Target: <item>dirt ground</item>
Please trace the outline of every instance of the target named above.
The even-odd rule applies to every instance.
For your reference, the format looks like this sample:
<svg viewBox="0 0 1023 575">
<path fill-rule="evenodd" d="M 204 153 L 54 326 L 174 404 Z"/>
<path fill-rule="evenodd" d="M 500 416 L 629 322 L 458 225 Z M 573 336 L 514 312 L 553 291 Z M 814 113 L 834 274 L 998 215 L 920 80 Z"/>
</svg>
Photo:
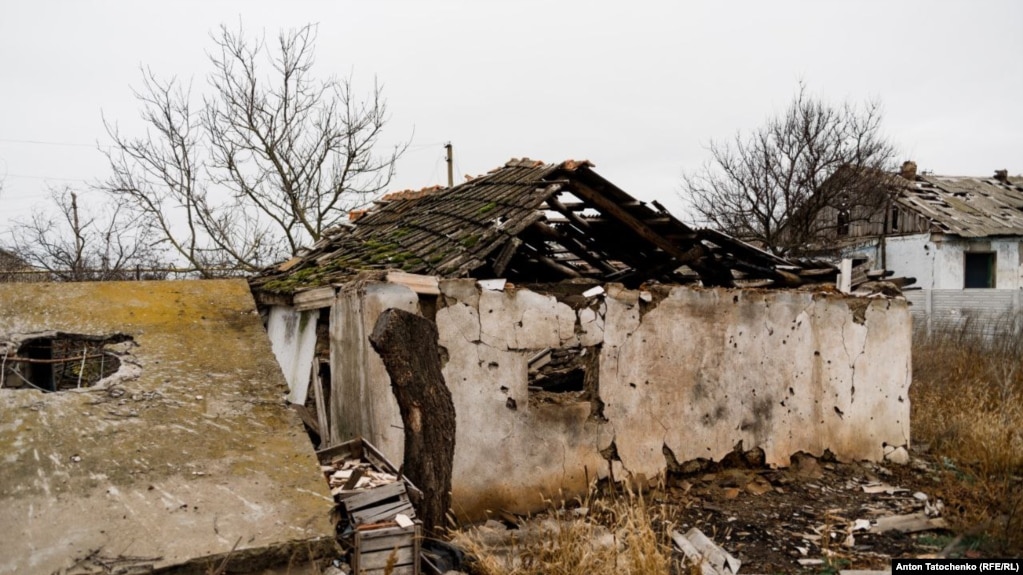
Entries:
<svg viewBox="0 0 1023 575">
<path fill-rule="evenodd" d="M 725 468 L 670 477 L 665 487 L 651 491 L 650 500 L 665 509 L 664 519 L 676 525 L 681 533 L 696 526 L 717 544 L 743 562 L 740 573 L 768 573 L 817 572 L 844 569 L 889 569 L 891 557 L 935 556 L 954 539 L 941 516 L 944 505 L 929 492 L 939 480 L 936 474 L 938 464 L 915 453 L 909 464 L 842 463 L 797 456 L 792 467 L 784 469 Z M 911 522 L 918 531 L 909 533 L 897 530 L 878 532 L 889 516 L 916 514 Z"/>
</svg>

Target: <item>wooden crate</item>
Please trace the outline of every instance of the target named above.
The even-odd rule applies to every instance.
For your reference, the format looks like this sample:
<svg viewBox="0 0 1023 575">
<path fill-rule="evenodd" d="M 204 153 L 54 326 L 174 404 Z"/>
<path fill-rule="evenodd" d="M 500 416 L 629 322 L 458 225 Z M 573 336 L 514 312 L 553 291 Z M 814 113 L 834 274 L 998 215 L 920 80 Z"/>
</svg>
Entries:
<svg viewBox="0 0 1023 575">
<path fill-rule="evenodd" d="M 358 438 L 343 442 L 331 447 L 317 451 L 317 457 L 322 464 L 328 464 L 337 459 L 360 459 L 369 462 L 379 470 L 397 475 L 398 471 L 392 463 L 370 443 L 361 438 Z"/>
<path fill-rule="evenodd" d="M 348 494 L 343 493 L 339 496 L 341 504 L 344 508 L 348 518 L 355 525 L 366 525 L 392 520 L 398 514 L 403 514 L 407 517 L 414 518 L 415 512 L 406 492 L 405 484 L 400 480 L 393 483 Z"/>
<path fill-rule="evenodd" d="M 354 548 L 352 552 L 351 564 L 354 575 L 383 575 L 386 571 L 388 561 L 395 555 L 395 560 L 391 575 L 420 575 L 420 563 L 421 525 L 418 521 L 415 525 L 403 528 L 399 526 L 356 531 L 354 535 Z"/>
</svg>

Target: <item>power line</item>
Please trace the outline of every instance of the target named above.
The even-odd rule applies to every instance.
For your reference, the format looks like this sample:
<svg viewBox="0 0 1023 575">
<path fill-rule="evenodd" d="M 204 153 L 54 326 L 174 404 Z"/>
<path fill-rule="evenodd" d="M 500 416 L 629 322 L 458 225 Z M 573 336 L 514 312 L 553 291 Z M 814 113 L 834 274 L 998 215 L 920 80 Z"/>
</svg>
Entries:
<svg viewBox="0 0 1023 575">
<path fill-rule="evenodd" d="M 100 146 L 96 144 L 88 144 L 68 142 L 60 142 L 40 140 L 12 139 L 0 138 L 0 142 L 5 143 L 52 146 L 75 147 L 84 147 L 93 149 L 110 148 L 110 146 Z"/>
<path fill-rule="evenodd" d="M 7 177 L 29 179 L 46 180 L 69 181 L 87 183 L 91 180 L 80 178 L 68 178 L 45 176 L 30 175 L 9 173 L 4 175 Z"/>
</svg>

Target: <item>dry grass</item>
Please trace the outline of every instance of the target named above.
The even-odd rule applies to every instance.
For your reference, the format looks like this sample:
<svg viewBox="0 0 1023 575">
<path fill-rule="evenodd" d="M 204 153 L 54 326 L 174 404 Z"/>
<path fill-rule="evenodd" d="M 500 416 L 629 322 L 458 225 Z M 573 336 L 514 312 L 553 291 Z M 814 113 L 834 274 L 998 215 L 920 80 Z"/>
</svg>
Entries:
<svg viewBox="0 0 1023 575">
<path fill-rule="evenodd" d="M 664 519 L 664 509 L 649 505 L 642 496 L 631 493 L 608 493 L 599 495 L 593 490 L 590 496 L 572 506 L 589 511 L 583 514 L 568 510 L 564 504 L 547 517 L 531 520 L 523 530 L 508 531 L 505 545 L 495 545 L 494 538 L 477 527 L 455 533 L 454 540 L 478 559 L 472 566 L 473 575 L 589 575 L 594 573 L 639 574 L 654 575 L 684 572 L 677 558 L 672 556 L 670 536 L 671 526 Z"/>
<path fill-rule="evenodd" d="M 914 334 L 913 364 L 914 380 L 911 390 L 913 435 L 916 441 L 930 444 L 932 451 L 942 463 L 942 481 L 939 491 L 957 527 L 980 541 L 985 550 L 1003 553 L 1023 553 L 1023 488 L 1020 477 L 1023 472 L 1023 314 L 1015 313 L 983 325 L 969 320 L 959 326 L 934 329 L 930 335 L 920 332 Z M 982 328 L 998 335 L 984 337 L 978 333 Z"/>
</svg>

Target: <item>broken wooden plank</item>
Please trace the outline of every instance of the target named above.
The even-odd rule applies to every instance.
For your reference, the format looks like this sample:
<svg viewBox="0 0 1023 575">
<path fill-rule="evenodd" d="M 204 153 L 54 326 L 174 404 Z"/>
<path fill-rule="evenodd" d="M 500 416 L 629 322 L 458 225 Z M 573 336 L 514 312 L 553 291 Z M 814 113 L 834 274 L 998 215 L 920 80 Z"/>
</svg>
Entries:
<svg viewBox="0 0 1023 575">
<path fill-rule="evenodd" d="M 393 521 L 394 517 L 399 514 L 407 516 L 414 516 L 414 509 L 406 496 L 401 499 L 394 502 L 383 504 L 377 507 L 372 507 L 355 512 L 350 516 L 355 525 L 370 524 L 386 521 Z"/>
<path fill-rule="evenodd" d="M 386 281 L 390 283 L 402 284 L 418 294 L 427 295 L 440 295 L 438 276 L 434 276 L 408 273 L 399 271 L 389 271 L 386 276 Z"/>
<path fill-rule="evenodd" d="M 354 574 L 367 575 L 420 575 L 421 524 L 417 524 L 406 527 L 390 526 L 365 530 L 360 529 L 355 532 L 353 539 L 352 566 Z"/>
<path fill-rule="evenodd" d="M 325 360 L 314 360 L 312 366 L 310 379 L 313 392 L 314 403 L 316 408 L 316 415 L 320 430 L 320 443 L 319 448 L 322 449 L 328 446 L 330 442 L 329 415 L 327 411 L 326 394 L 325 395 L 324 385 L 330 386 L 330 382 L 324 382 L 320 375 Z"/>
<path fill-rule="evenodd" d="M 624 209 L 613 200 L 605 196 L 599 191 L 584 184 L 579 183 L 571 189 L 573 194 L 592 205 L 598 210 L 612 216 L 634 232 L 638 236 L 677 259 L 680 264 L 689 262 L 693 257 L 654 231 L 635 216 Z"/>
<path fill-rule="evenodd" d="M 364 474 L 364 472 L 362 468 L 357 467 L 353 469 L 351 474 L 348 479 L 341 487 L 341 492 L 347 491 L 354 490 L 358 484 L 359 480 L 361 479 Z"/>
<path fill-rule="evenodd" d="M 293 297 L 293 305 L 297 311 L 305 311 L 330 307 L 334 304 L 336 291 L 334 287 L 330 286 L 325 286 L 296 292 Z"/>
<path fill-rule="evenodd" d="M 342 503 L 348 510 L 352 511 L 364 508 L 393 497 L 398 497 L 406 493 L 404 483 L 400 481 L 395 482 L 360 492 L 345 498 Z"/>
<path fill-rule="evenodd" d="M 315 433 L 322 438 L 321 430 L 320 429 L 318 419 L 312 414 L 308 408 L 303 405 L 289 404 L 292 409 L 298 414 L 303 423 L 311 429 Z"/>
<path fill-rule="evenodd" d="M 517 251 L 523 241 L 517 237 L 511 238 L 503 245 L 493 263 L 492 270 L 496 276 L 502 276 L 508 264 Z"/>
</svg>

